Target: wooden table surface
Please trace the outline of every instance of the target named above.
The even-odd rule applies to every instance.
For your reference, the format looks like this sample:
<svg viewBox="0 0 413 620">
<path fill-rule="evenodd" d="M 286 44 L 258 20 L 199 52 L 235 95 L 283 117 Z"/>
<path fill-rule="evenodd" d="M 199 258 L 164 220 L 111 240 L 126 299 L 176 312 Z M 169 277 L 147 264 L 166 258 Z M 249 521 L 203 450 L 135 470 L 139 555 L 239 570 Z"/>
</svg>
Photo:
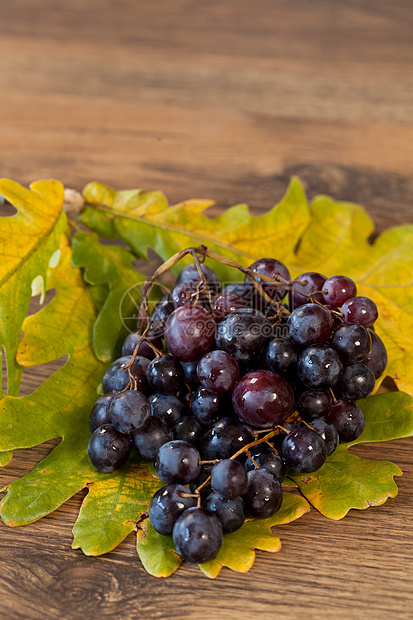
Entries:
<svg viewBox="0 0 413 620">
<path fill-rule="evenodd" d="M 387 226 L 413 221 L 413 7 L 410 0 L 393 1 L 263 0 L 248 1 L 142 0 L 73 0 L 66 2 L 17 0 L 1 2 L 0 73 L 1 174 L 26 184 L 38 178 L 54 177 L 79 190 L 89 180 L 100 180 L 118 188 L 139 187 L 164 190 L 172 202 L 191 197 L 215 198 L 220 208 L 244 200 L 256 211 L 268 208 L 281 198 L 291 174 L 299 174 L 310 196 L 321 193 L 364 203 L 380 230 Z M 91 559 L 71 549 L 71 530 L 84 494 L 78 494 L 55 513 L 30 526 L 14 529 L 0 525 L 0 614 L 5 619 L 99 618 L 153 619 L 318 618 L 413 618 L 412 484 L 413 480 L 413 439 L 357 448 L 357 454 L 394 460 L 404 471 L 398 497 L 377 508 L 351 512 L 342 522 L 329 521 L 313 510 L 297 522 L 279 528 L 283 549 L 275 555 L 259 551 L 252 572 L 242 576 L 225 569 L 215 582 L 203 577 L 197 567 L 186 565 L 166 581 L 147 576 L 136 557 L 133 535 L 107 556 Z M 50 442 L 34 449 L 17 452 L 12 462 L 0 472 L 0 487 L 27 471 L 54 445 Z M 45 377 L 42 368 L 25 373 L 24 390 L 29 391 Z"/>
</svg>

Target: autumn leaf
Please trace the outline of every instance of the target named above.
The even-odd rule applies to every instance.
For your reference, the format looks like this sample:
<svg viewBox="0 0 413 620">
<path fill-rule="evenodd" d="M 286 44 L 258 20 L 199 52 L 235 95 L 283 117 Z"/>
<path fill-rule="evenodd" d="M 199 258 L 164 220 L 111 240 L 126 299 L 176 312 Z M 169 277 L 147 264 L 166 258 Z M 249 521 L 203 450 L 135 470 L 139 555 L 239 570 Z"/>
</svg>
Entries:
<svg viewBox="0 0 413 620">
<path fill-rule="evenodd" d="M 146 258 L 148 247 L 152 247 L 164 260 L 180 249 L 202 243 L 212 249 L 245 265 L 263 256 L 272 256 L 285 262 L 294 277 L 306 271 L 319 271 L 327 276 L 344 273 L 356 281 L 359 294 L 371 297 L 379 307 L 379 318 L 376 324 L 377 331 L 387 347 L 389 360 L 387 374 L 392 377 L 400 389 L 413 395 L 413 252 L 413 226 L 402 226 L 383 232 L 372 245 L 368 241 L 375 227 L 363 207 L 347 202 L 336 202 L 327 197 L 316 198 L 309 209 L 301 184 L 294 177 L 282 201 L 267 213 L 260 216 L 252 216 L 246 205 L 236 205 L 213 219 L 202 213 L 212 202 L 192 199 L 170 207 L 162 194 L 140 190 L 120 192 L 98 183 L 90 183 L 84 190 L 84 196 L 88 204 L 81 220 L 102 234 L 105 229 L 104 223 L 110 221 L 110 233 L 116 232 L 137 256 Z M 215 263 L 213 266 L 223 281 L 235 281 L 243 278 L 235 270 Z"/>
<path fill-rule="evenodd" d="M 85 281 L 96 287 L 100 287 L 99 292 L 103 298 L 99 313 L 93 328 L 93 341 L 95 353 L 98 359 L 104 362 L 109 363 L 121 355 L 121 344 L 129 332 L 127 327 L 128 323 L 132 326 L 130 318 L 138 313 L 140 305 L 140 287 L 146 279 L 144 275 L 137 273 L 132 264 L 135 259 L 134 255 L 118 245 L 104 245 L 99 242 L 97 235 L 81 231 L 75 234 L 72 243 L 73 252 L 72 263 L 77 267 L 85 268 L 84 275 Z M 102 289 L 103 285 L 107 285 L 108 290 Z M 136 321 L 134 321 L 133 329 L 136 329 Z"/>
<path fill-rule="evenodd" d="M 320 469 L 314 473 L 303 475 L 296 473 L 291 474 L 292 479 L 296 482 L 300 490 L 310 503 L 326 517 L 336 520 L 343 518 L 351 508 L 362 509 L 383 504 L 388 498 L 397 496 L 398 489 L 393 477 L 402 475 L 402 471 L 395 464 L 385 461 L 364 459 L 348 452 L 350 447 L 360 443 L 376 442 L 407 437 L 413 435 L 413 398 L 401 392 L 391 392 L 370 397 L 358 402 L 365 415 L 366 421 L 365 430 L 357 440 L 347 444 L 341 444 Z"/>
</svg>

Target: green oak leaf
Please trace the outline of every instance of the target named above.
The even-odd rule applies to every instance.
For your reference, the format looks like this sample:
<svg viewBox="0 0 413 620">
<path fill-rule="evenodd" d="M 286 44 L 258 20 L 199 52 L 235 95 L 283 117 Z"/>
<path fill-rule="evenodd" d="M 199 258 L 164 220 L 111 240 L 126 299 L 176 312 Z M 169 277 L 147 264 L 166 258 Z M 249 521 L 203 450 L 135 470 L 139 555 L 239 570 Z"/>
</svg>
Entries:
<svg viewBox="0 0 413 620">
<path fill-rule="evenodd" d="M 27 314 L 32 293 L 32 283 L 36 278 L 38 283 L 44 283 L 49 262 L 53 255 L 58 250 L 60 235 L 66 230 L 66 217 L 62 210 L 64 195 L 63 185 L 57 181 L 39 181 L 32 184 L 28 190 L 12 180 L 0 179 L 0 192 L 16 209 L 17 213 L 9 217 L 0 217 L 0 345 L 4 346 L 7 365 L 7 390 L 9 395 L 15 395 L 19 393 L 22 369 L 16 361 L 16 352 L 19 343 L 22 323 Z M 38 292 L 43 292 L 41 285 Z"/>
<path fill-rule="evenodd" d="M 131 532 L 136 529 L 137 525 L 148 507 L 149 502 L 154 493 L 163 485 L 159 480 L 150 474 L 146 466 L 137 464 L 130 461 L 122 470 L 106 475 L 101 475 L 93 482 L 88 485 L 88 494 L 83 502 L 78 518 L 73 529 L 74 538 L 72 548 L 81 548 L 86 555 L 100 555 L 113 549 Z"/>
<path fill-rule="evenodd" d="M 158 577 L 167 577 L 174 573 L 180 565 L 182 561 L 176 550 L 171 536 L 164 536 L 158 533 L 153 527 L 147 518 L 141 525 L 137 532 L 137 552 L 142 563 L 146 571 L 153 576 Z"/>
<path fill-rule="evenodd" d="M 93 328 L 93 340 L 95 353 L 98 359 L 108 364 L 121 354 L 121 344 L 129 332 L 127 325 L 132 323 L 129 318 L 138 313 L 140 302 L 139 290 L 146 277 L 137 272 L 131 263 L 135 260 L 134 255 L 118 245 L 104 245 L 99 242 L 97 235 L 82 231 L 75 234 L 72 243 L 73 252 L 72 263 L 77 267 L 85 268 L 84 279 L 95 288 L 99 286 L 97 304 L 102 299 L 101 294 L 104 300 Z M 109 290 L 101 289 L 106 284 Z"/>
<path fill-rule="evenodd" d="M 402 475 L 402 471 L 395 464 L 385 461 L 375 461 L 359 457 L 348 452 L 348 448 L 356 444 L 408 437 L 413 434 L 413 398 L 401 392 L 392 392 L 369 397 L 358 402 L 364 413 L 366 420 L 365 430 L 357 440 L 347 444 L 341 444 L 318 471 L 306 475 L 295 473 L 291 474 L 292 479 L 296 482 L 301 492 L 315 508 L 325 516 L 335 520 L 343 518 L 351 508 L 362 509 L 383 504 L 388 498 L 397 496 L 398 489 L 393 477 Z"/>
<path fill-rule="evenodd" d="M 237 205 L 226 210 L 223 214 L 213 218 L 208 217 L 202 213 L 214 202 L 209 200 L 189 200 L 170 207 L 164 195 L 158 192 L 147 192 L 136 190 L 117 192 L 99 183 L 90 183 L 84 190 L 84 196 L 89 208 L 82 213 L 82 221 L 95 230 L 102 232 L 102 226 L 96 227 L 96 217 L 93 212 L 99 211 L 107 216 L 111 214 L 118 235 L 128 244 L 136 255 L 142 258 L 147 258 L 147 248 L 151 247 L 165 260 L 183 248 L 203 243 L 212 249 L 245 265 L 250 264 L 258 256 L 272 256 L 277 247 L 277 257 L 282 260 L 292 253 L 302 233 L 310 222 L 310 215 L 304 192 L 298 180 L 293 178 L 285 196 L 282 201 L 267 213 L 261 216 L 252 216 L 246 204 Z M 223 265 L 218 265 L 207 260 L 224 280 L 242 279 L 242 274 Z"/>
</svg>

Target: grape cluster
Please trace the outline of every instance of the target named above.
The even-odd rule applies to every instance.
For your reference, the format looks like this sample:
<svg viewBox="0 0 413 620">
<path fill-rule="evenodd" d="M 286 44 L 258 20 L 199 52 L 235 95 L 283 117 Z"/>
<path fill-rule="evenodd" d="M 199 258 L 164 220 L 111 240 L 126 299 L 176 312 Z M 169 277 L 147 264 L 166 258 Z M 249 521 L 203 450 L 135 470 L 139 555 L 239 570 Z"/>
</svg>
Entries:
<svg viewBox="0 0 413 620">
<path fill-rule="evenodd" d="M 149 505 L 149 520 L 158 533 L 172 537 L 178 553 L 189 562 L 202 563 L 215 557 L 222 544 L 224 534 L 236 531 L 247 518 L 268 518 L 281 507 L 283 481 L 289 468 L 303 474 L 319 469 L 340 443 L 354 441 L 364 430 L 364 416 L 356 401 L 369 395 L 387 363 L 386 349 L 373 327 L 378 315 L 374 301 L 357 295 L 356 284 L 346 276 L 327 277 L 310 271 L 291 281 L 287 267 L 275 259 L 262 258 L 247 269 L 244 284 L 230 284 L 222 289 L 216 274 L 201 262 L 183 268 L 171 293 L 156 304 L 144 335 L 130 334 L 123 344 L 122 357 L 111 364 L 102 380 L 105 394 L 97 400 L 90 415 L 89 459 L 99 471 L 112 472 L 124 466 L 132 449 L 144 460 L 153 461 L 157 476 L 165 485 L 156 492 Z"/>
</svg>

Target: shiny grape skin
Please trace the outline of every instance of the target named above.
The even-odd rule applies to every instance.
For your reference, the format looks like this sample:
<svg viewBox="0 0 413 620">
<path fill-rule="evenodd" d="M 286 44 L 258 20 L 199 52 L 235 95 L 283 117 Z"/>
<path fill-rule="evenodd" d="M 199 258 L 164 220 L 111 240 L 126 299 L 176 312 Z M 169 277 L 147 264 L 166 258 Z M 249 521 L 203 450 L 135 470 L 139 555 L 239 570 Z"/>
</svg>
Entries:
<svg viewBox="0 0 413 620">
<path fill-rule="evenodd" d="M 242 421 L 255 427 L 264 428 L 270 428 L 277 424 L 282 424 L 288 416 L 292 413 L 294 405 L 294 393 L 288 382 L 280 375 L 267 370 L 258 370 L 246 374 L 239 382 L 233 391 L 232 400 L 234 410 Z"/>
<path fill-rule="evenodd" d="M 353 323 L 358 323 L 366 327 L 371 327 L 378 317 L 378 312 L 377 307 L 374 301 L 367 297 L 357 296 L 350 299 L 344 303 L 341 309 L 345 321 Z"/>
<path fill-rule="evenodd" d="M 145 460 L 154 461 L 161 446 L 173 439 L 173 435 L 172 431 L 166 422 L 159 417 L 151 416 L 147 421 L 141 430 L 131 434 L 133 444 L 138 454 Z"/>
<path fill-rule="evenodd" d="M 244 446 L 254 441 L 254 436 L 249 428 L 235 419 L 231 418 L 224 418 L 214 423 L 204 434 L 200 440 L 201 452 L 204 460 L 225 459 L 229 458 Z"/>
<path fill-rule="evenodd" d="M 246 488 L 242 496 L 245 506 L 245 511 L 248 516 L 255 518 L 268 518 L 277 512 L 281 506 L 283 494 L 281 484 L 275 475 L 265 469 L 255 469 L 247 473 L 248 483 Z"/>
<path fill-rule="evenodd" d="M 170 294 L 170 300 L 174 308 L 175 309 L 182 306 L 189 304 L 194 303 L 196 297 L 197 291 L 197 286 L 195 282 L 182 282 L 173 288 Z M 203 296 L 200 295 L 199 298 Z"/>
<path fill-rule="evenodd" d="M 241 495 L 247 485 L 247 472 L 241 463 L 235 460 L 229 459 L 223 459 L 212 468 L 211 477 L 211 488 L 222 497 L 226 499 L 232 499 Z"/>
<path fill-rule="evenodd" d="M 232 355 L 239 364 L 245 364 L 255 360 L 260 357 L 272 336 L 272 326 L 268 319 L 261 313 L 257 310 L 249 308 L 245 308 L 234 311 L 228 317 L 218 325 L 216 337 L 216 345 L 218 349 L 223 350 Z"/>
<path fill-rule="evenodd" d="M 342 360 L 347 363 L 360 362 L 368 355 L 371 347 L 371 338 L 368 330 L 361 325 L 353 323 L 346 323 L 341 324 L 335 331 L 331 340 L 332 345 L 338 352 Z"/>
<path fill-rule="evenodd" d="M 169 316 L 173 311 L 174 307 L 169 298 L 169 294 L 167 294 L 156 304 L 152 312 L 151 317 L 151 324 L 153 327 L 152 333 L 153 333 L 157 336 L 162 336 L 164 332 L 164 328 L 167 320 Z M 139 328 L 139 320 L 138 322 L 138 330 Z"/>
<path fill-rule="evenodd" d="M 363 362 L 373 373 L 377 380 L 383 373 L 387 365 L 387 352 L 384 344 L 380 337 L 370 329 L 367 331 L 369 331 L 371 338 L 371 347 L 370 351 L 366 357 Z"/>
<path fill-rule="evenodd" d="M 302 347 L 306 347 L 312 344 L 320 344 L 326 341 L 331 336 L 333 325 L 333 320 L 329 311 L 320 305 L 308 303 L 300 306 L 292 312 L 288 319 L 288 323 L 290 330 L 290 335 L 293 341 L 298 345 Z"/>
<path fill-rule="evenodd" d="M 172 395 L 158 394 L 149 395 L 149 400 L 152 416 L 160 417 L 171 427 L 175 425 L 177 421 L 187 413 L 187 409 L 184 403 L 176 397 Z"/>
<path fill-rule="evenodd" d="M 327 456 L 330 456 L 334 452 L 337 447 L 339 443 L 339 434 L 334 425 L 328 422 L 323 418 L 314 418 L 310 424 L 313 429 L 318 433 L 325 443 L 327 452 Z"/>
<path fill-rule="evenodd" d="M 336 307 L 340 307 L 349 299 L 357 295 L 357 287 L 354 281 L 349 277 L 340 275 L 336 275 L 326 280 L 323 287 L 324 290 L 322 302 Z"/>
<path fill-rule="evenodd" d="M 216 324 L 211 314 L 204 308 L 198 305 L 187 305 L 176 309 L 169 317 L 167 321 L 164 336 L 166 345 L 170 353 L 175 356 L 181 361 L 188 362 L 199 360 L 204 355 L 212 349 L 215 340 Z"/>
<path fill-rule="evenodd" d="M 150 416 L 150 405 L 148 400 L 143 393 L 135 390 L 130 390 L 120 393 L 115 396 L 110 404 L 109 411 L 111 422 L 120 433 L 125 434 L 129 434 L 142 429 Z"/>
<path fill-rule="evenodd" d="M 185 497 L 185 494 L 189 494 L 189 490 L 185 486 L 178 484 L 170 484 L 159 489 L 152 498 L 149 507 L 149 518 L 152 525 L 156 531 L 162 535 L 172 535 L 174 525 L 179 516 L 186 510 L 196 506 L 196 498 L 192 497 Z"/>
<path fill-rule="evenodd" d="M 352 401 L 364 398 L 370 395 L 375 386 L 375 377 L 371 370 L 367 368 L 364 364 L 350 364 L 352 365 L 344 366 L 337 387 L 343 397 L 348 400 Z"/>
<path fill-rule="evenodd" d="M 250 307 L 252 302 L 253 290 L 243 284 L 235 283 L 237 284 L 229 284 L 222 289 L 222 293 L 233 293 L 237 295 L 242 298 L 245 304 L 245 307 Z"/>
<path fill-rule="evenodd" d="M 282 338 L 274 338 L 268 345 L 265 356 L 265 362 L 268 369 L 277 373 L 282 373 L 289 372 L 295 369 L 298 360 L 298 356 L 296 348 L 292 339 L 288 337 Z"/>
<path fill-rule="evenodd" d="M 187 442 L 178 440 L 173 440 L 160 447 L 155 462 L 155 469 L 158 476 L 161 481 L 169 484 L 175 483 L 186 484 L 194 480 L 199 476 L 201 469 L 199 452 L 193 445 Z"/>
<path fill-rule="evenodd" d="M 244 511 L 244 503 L 241 497 L 236 497 L 232 499 L 225 499 L 214 493 L 209 494 L 204 503 L 204 508 L 208 509 L 217 514 L 222 526 L 224 535 L 238 530 L 242 526 L 245 520 Z"/>
<path fill-rule="evenodd" d="M 342 363 L 336 350 L 326 344 L 310 345 L 300 354 L 297 366 L 297 373 L 300 380 L 309 388 L 326 388 L 334 386 L 338 382 L 342 367 Z"/>
<path fill-rule="evenodd" d="M 88 448 L 88 452 L 89 458 L 93 466 L 99 471 L 103 473 L 110 473 L 121 468 L 127 462 L 131 448 L 131 443 L 129 437 L 118 432 L 116 428 L 111 424 L 105 424 L 94 431 L 89 441 Z"/>
<path fill-rule="evenodd" d="M 195 445 L 198 441 L 203 432 L 201 424 L 194 417 L 190 416 L 184 416 L 177 421 L 173 428 L 173 433 L 174 439 L 185 441 Z"/>
<path fill-rule="evenodd" d="M 237 361 L 229 354 L 224 351 L 219 350 L 215 350 L 208 353 L 198 362 L 197 371 L 198 380 L 203 387 L 212 392 L 220 394 L 233 390 L 240 377 L 240 370 Z"/>
<path fill-rule="evenodd" d="M 263 443 L 249 449 L 249 453 L 252 457 L 247 459 L 244 466 L 247 472 L 256 469 L 255 465 L 251 458 L 256 462 L 260 469 L 265 469 L 275 475 L 281 483 L 286 477 L 286 466 L 281 456 L 275 453 L 274 449 L 266 443 Z"/>
<path fill-rule="evenodd" d="M 141 337 L 138 333 L 132 331 L 126 338 L 122 346 L 122 356 L 132 356 L 137 345 Z M 148 360 L 152 360 L 156 354 L 146 342 L 142 342 L 139 347 L 138 351 L 138 355 L 147 358 Z M 159 338 L 153 337 L 148 337 L 148 340 L 157 348 L 162 351 L 163 347 L 162 342 Z"/>
<path fill-rule="evenodd" d="M 298 403 L 298 411 L 303 415 L 311 419 L 315 418 L 324 417 L 330 409 L 332 404 L 332 397 L 328 391 L 320 389 L 310 389 L 303 392 L 300 397 Z"/>
<path fill-rule="evenodd" d="M 223 531 L 221 523 L 216 513 L 204 508 L 195 507 L 187 510 L 182 513 L 175 523 L 173 530 L 173 540 L 178 554 L 186 561 L 200 564 L 208 561 L 212 559 L 216 556 L 222 545 L 223 539 Z"/>
<path fill-rule="evenodd" d="M 290 279 L 290 274 L 286 266 L 281 262 L 275 259 L 269 258 L 261 258 L 250 265 L 250 269 L 255 272 L 277 280 L 276 276 L 280 276 L 283 279 L 289 281 Z M 280 301 L 286 293 L 286 289 L 272 284 L 254 275 L 254 278 L 260 285 L 267 295 L 274 301 Z M 246 287 L 250 289 L 255 288 L 248 278 L 245 275 L 244 283 Z"/>
<path fill-rule="evenodd" d="M 116 393 L 111 393 L 100 396 L 95 403 L 92 408 L 89 419 L 89 427 L 92 434 L 96 429 L 105 424 L 110 424 L 110 419 L 109 408 L 110 404 L 114 397 L 115 397 Z"/>
<path fill-rule="evenodd" d="M 318 433 L 305 426 L 301 426 L 288 434 L 285 438 L 282 445 L 282 451 L 283 457 L 287 465 L 291 467 L 296 471 L 300 473 L 310 473 L 318 470 L 325 462 L 327 455 L 326 444 Z"/>
<path fill-rule="evenodd" d="M 232 413 L 232 407 L 226 396 L 222 394 L 218 394 L 211 392 L 200 386 L 196 391 L 193 396 L 191 408 L 193 414 L 198 421 L 203 425 L 209 425 L 220 419 L 220 418 L 227 417 Z"/>
<path fill-rule="evenodd" d="M 334 426 L 339 434 L 340 442 L 348 442 L 353 441 L 359 437 L 364 430 L 365 422 L 365 418 L 362 410 L 353 402 L 344 399 L 340 399 L 332 406 L 325 420 Z"/>
<path fill-rule="evenodd" d="M 130 362 L 131 356 L 127 355 L 128 356 L 123 356 L 114 361 L 108 368 L 102 380 L 102 387 L 104 392 L 107 393 L 114 391 L 119 392 L 125 389 L 128 385 L 130 380 L 128 370 L 125 366 Z M 146 357 L 136 356 L 133 364 L 131 368 L 131 372 L 135 379 L 137 384 L 137 389 L 147 395 L 149 388 L 146 373 L 149 361 Z"/>
<path fill-rule="evenodd" d="M 183 268 L 178 276 L 176 281 L 176 285 L 180 284 L 184 282 L 191 282 L 198 283 L 199 279 L 199 274 L 197 268 L 195 264 L 191 264 Z M 210 288 L 216 292 L 220 291 L 220 282 L 218 277 L 213 270 L 204 264 L 201 264 L 201 269 L 203 273 Z"/>
<path fill-rule="evenodd" d="M 156 358 L 149 363 L 147 370 L 147 379 L 150 387 L 153 392 L 169 395 L 175 395 L 184 387 L 185 379 L 183 368 L 177 359 L 171 355 L 164 355 L 164 356 Z"/>
<path fill-rule="evenodd" d="M 184 371 L 185 381 L 189 384 L 191 388 L 197 387 L 199 384 L 197 373 L 197 369 L 198 361 L 192 362 L 181 362 L 181 365 Z"/>
<path fill-rule="evenodd" d="M 289 294 L 292 295 L 294 309 L 302 305 L 309 303 L 310 299 L 299 293 L 303 293 L 307 295 L 311 294 L 314 300 L 323 303 L 323 296 L 321 292 L 325 281 L 326 277 L 317 272 L 305 272 L 297 277 L 292 284 L 295 290 Z M 308 284 L 300 284 L 300 281 L 303 281 L 306 280 Z"/>
<path fill-rule="evenodd" d="M 247 304 L 243 298 L 238 295 L 234 293 L 228 292 L 222 292 L 215 296 L 213 301 L 213 305 L 215 320 L 217 324 L 222 322 L 230 313 L 238 309 L 242 308 L 247 307 Z"/>
</svg>

